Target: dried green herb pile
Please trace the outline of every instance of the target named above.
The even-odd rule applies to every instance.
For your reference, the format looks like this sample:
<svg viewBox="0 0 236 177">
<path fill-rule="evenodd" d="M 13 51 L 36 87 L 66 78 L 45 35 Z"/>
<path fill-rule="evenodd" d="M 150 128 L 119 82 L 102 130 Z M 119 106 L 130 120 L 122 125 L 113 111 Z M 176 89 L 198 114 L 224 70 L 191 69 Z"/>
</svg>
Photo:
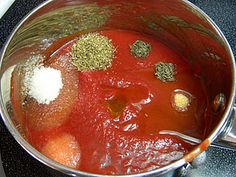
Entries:
<svg viewBox="0 0 236 177">
<path fill-rule="evenodd" d="M 155 65 L 155 75 L 157 78 L 163 82 L 168 82 L 175 81 L 175 69 L 174 64 L 170 63 L 161 62 Z"/>
<path fill-rule="evenodd" d="M 90 33 L 81 36 L 72 47 L 71 55 L 72 59 L 72 63 L 76 66 L 79 71 L 89 71 L 100 70 L 104 70 L 112 66 L 112 61 L 114 57 L 115 53 L 115 49 L 110 39 L 98 33 Z"/>
<path fill-rule="evenodd" d="M 146 58 L 149 54 L 151 50 L 151 45 L 140 40 L 138 40 L 135 42 L 131 45 L 130 44 L 131 53 L 134 57 L 139 58 Z"/>
</svg>

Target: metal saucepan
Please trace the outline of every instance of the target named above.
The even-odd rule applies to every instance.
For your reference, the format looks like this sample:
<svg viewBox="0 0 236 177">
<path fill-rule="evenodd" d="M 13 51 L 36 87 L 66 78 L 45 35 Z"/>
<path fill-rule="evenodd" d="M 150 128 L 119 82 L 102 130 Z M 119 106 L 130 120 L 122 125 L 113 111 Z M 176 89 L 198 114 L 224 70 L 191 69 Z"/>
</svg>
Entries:
<svg viewBox="0 0 236 177">
<path fill-rule="evenodd" d="M 0 63 L 1 71 L 1 93 L 0 100 L 1 114 L 6 126 L 12 135 L 21 146 L 31 155 L 44 164 L 69 175 L 78 176 L 102 176 L 68 168 L 47 158 L 31 146 L 24 138 L 18 130 L 11 107 L 10 96 L 10 87 L 9 74 L 13 67 L 23 58 L 29 57 L 32 53 L 36 54 L 50 46 L 53 41 L 79 31 L 92 31 L 113 28 L 133 30 L 152 35 L 156 37 L 161 41 L 174 50 L 187 58 L 193 69 L 197 70 L 201 76 L 206 88 L 206 92 L 208 96 L 208 106 L 205 114 L 209 120 L 209 127 L 205 129 L 206 135 L 204 140 L 193 150 L 187 154 L 181 159 L 161 168 L 140 174 L 129 176 L 142 176 L 151 175 L 156 176 L 165 174 L 178 168 L 191 161 L 207 148 L 215 140 L 231 147 L 236 146 L 236 119 L 235 115 L 236 107 L 234 106 L 235 96 L 235 66 L 234 57 L 229 45 L 223 34 L 213 21 L 201 10 L 186 0 L 154 0 L 150 1 L 142 0 L 49 0 L 36 8 L 25 17 L 17 26 L 7 41 L 2 51 Z"/>
</svg>

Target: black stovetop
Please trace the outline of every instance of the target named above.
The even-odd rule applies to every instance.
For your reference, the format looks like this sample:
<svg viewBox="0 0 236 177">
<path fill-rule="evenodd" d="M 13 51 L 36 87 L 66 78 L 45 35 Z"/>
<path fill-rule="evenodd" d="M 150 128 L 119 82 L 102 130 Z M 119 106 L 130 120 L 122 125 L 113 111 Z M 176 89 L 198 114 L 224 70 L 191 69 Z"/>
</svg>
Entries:
<svg viewBox="0 0 236 177">
<path fill-rule="evenodd" d="M 1 152 L 0 165 L 0 177 L 64 177 L 67 175 L 64 175 L 51 169 L 34 159 L 21 148 L 6 129 L 1 120 L 0 121 L 0 148 Z M 236 0 L 189 0 L 191 1 L 207 13 L 216 23 L 222 30 L 229 42 L 235 55 L 236 53 Z M 236 177 L 236 150 L 222 149 L 223 148 L 210 147 L 206 153 L 206 161 L 198 168 L 191 170 L 191 173 L 187 176 L 196 177 Z M 0 20 L 0 48 L 2 48 L 3 44 L 12 30 L 23 17 L 25 15 L 36 6 L 46 0 L 16 0 L 14 3 L 4 16 Z"/>
</svg>

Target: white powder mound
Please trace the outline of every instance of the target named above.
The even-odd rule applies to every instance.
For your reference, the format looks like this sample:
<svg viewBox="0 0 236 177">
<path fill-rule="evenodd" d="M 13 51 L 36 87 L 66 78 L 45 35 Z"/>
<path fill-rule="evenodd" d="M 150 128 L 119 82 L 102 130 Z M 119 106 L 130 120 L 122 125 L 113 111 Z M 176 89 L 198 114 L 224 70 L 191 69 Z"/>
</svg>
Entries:
<svg viewBox="0 0 236 177">
<path fill-rule="evenodd" d="M 40 66 L 34 69 L 31 75 L 28 75 L 29 78 L 25 79 L 27 80 L 28 94 L 30 96 L 34 98 L 38 103 L 43 104 L 48 104 L 52 101 L 56 99 L 58 97 L 63 86 L 62 80 L 61 73 L 60 71 L 53 68 Z"/>
</svg>

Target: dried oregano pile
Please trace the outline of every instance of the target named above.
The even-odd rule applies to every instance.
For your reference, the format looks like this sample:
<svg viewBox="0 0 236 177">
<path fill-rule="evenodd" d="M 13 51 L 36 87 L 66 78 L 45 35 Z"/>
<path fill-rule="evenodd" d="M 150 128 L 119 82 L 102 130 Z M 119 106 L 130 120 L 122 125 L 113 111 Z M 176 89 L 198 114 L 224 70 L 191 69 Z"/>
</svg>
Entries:
<svg viewBox="0 0 236 177">
<path fill-rule="evenodd" d="M 131 51 L 131 53 L 132 55 L 137 58 L 146 58 L 149 54 L 151 50 L 151 45 L 140 40 L 135 41 L 130 47 Z"/>
<path fill-rule="evenodd" d="M 155 65 L 155 76 L 160 80 L 163 82 L 168 82 L 175 81 L 175 69 L 174 64 L 170 63 L 161 62 Z"/>
<path fill-rule="evenodd" d="M 98 33 L 90 33 L 81 36 L 72 47 L 72 51 L 71 53 L 72 59 L 72 63 L 76 66 L 79 71 L 89 71 L 100 70 L 104 70 L 112 66 L 112 61 L 114 57 L 115 51 L 115 49 L 110 39 Z"/>
</svg>

